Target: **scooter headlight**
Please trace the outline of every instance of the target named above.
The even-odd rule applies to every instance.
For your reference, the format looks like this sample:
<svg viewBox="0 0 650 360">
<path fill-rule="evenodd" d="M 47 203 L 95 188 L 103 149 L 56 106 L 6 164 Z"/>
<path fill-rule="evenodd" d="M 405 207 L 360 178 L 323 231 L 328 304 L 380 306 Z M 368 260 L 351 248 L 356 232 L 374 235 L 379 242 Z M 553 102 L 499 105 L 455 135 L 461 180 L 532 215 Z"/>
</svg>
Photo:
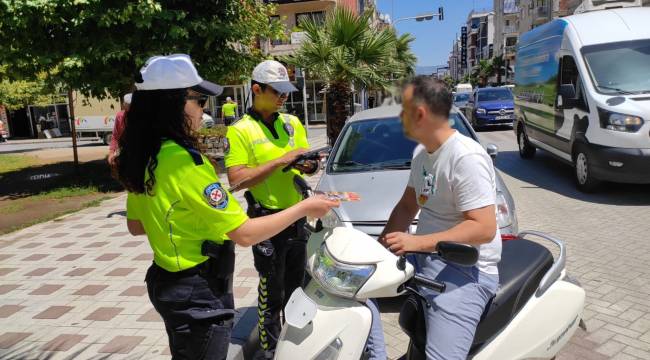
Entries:
<svg viewBox="0 0 650 360">
<path fill-rule="evenodd" d="M 360 289 L 375 271 L 377 265 L 355 265 L 342 263 L 335 259 L 330 253 L 327 248 L 326 243 L 323 243 L 317 253 L 311 266 L 311 273 L 313 277 L 325 291 L 337 295 L 348 298 L 353 298 Z"/>
</svg>

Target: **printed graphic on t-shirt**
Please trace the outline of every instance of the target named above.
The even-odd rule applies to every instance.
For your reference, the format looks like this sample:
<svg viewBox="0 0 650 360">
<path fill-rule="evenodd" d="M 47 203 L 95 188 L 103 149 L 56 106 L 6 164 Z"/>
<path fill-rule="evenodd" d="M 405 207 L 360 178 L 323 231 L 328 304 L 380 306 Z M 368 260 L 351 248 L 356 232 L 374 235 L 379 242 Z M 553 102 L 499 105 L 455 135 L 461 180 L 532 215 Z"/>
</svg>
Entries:
<svg viewBox="0 0 650 360">
<path fill-rule="evenodd" d="M 435 176 L 432 174 L 427 172 L 424 166 L 422 170 L 423 181 L 418 198 L 418 203 L 420 206 L 424 206 L 428 200 L 430 195 L 435 194 Z"/>
</svg>

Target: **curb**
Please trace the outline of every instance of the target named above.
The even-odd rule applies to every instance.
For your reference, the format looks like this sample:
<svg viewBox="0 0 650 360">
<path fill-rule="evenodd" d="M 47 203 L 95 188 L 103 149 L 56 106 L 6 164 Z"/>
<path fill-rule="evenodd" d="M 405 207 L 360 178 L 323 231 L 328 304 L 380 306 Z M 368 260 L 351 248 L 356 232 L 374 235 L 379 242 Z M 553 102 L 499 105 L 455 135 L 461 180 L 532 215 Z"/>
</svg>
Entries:
<svg viewBox="0 0 650 360">
<path fill-rule="evenodd" d="M 250 306 L 251 307 L 246 307 L 244 313 L 234 327 L 232 332 L 230 345 L 228 349 L 227 360 L 245 360 L 244 350 L 251 334 L 257 324 L 257 314 L 256 307 Z"/>
</svg>

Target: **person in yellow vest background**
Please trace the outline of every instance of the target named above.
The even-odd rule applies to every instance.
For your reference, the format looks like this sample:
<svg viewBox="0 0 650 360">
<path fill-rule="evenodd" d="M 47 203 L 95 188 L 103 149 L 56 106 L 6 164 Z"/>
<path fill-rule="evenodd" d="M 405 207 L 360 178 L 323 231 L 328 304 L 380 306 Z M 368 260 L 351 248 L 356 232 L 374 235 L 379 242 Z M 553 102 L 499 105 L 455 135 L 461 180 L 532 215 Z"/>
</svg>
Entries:
<svg viewBox="0 0 650 360">
<path fill-rule="evenodd" d="M 222 120 L 224 124 L 224 125 L 228 126 L 232 124 L 236 119 L 236 113 L 237 103 L 233 101 L 231 97 L 227 97 L 225 102 L 222 106 L 221 111 L 222 109 Z"/>
<path fill-rule="evenodd" d="M 248 202 L 248 215 L 254 217 L 271 214 L 290 207 L 300 201 L 301 195 L 294 187 L 293 179 L 302 173 L 313 174 L 318 171 L 318 162 L 311 162 L 302 167 L 285 172 L 281 170 L 309 148 L 306 131 L 297 117 L 277 112 L 287 99 L 289 93 L 297 90 L 289 80 L 286 68 L 277 61 L 267 60 L 256 66 L 253 72 L 251 89 L 253 96 L 253 105 L 242 118 L 228 128 L 225 149 L 225 164 L 230 183 L 249 189 L 245 195 Z M 282 324 L 280 314 L 293 291 L 303 283 L 305 273 L 307 233 L 304 228 L 304 219 L 301 219 L 281 233 L 262 242 L 253 247 L 254 263 L 260 277 L 258 289 L 259 338 L 262 350 L 255 358 L 272 358 Z"/>
<path fill-rule="evenodd" d="M 235 261 L 234 243 L 243 246 L 250 246 L 276 235 L 305 215 L 316 217 L 322 216 L 338 203 L 321 196 L 311 197 L 281 212 L 250 220 L 237 201 L 222 184 L 208 158 L 197 151 L 197 139 L 193 133 L 201 127 L 202 107 L 209 96 L 219 95 L 223 88 L 200 78 L 188 55 L 177 55 L 151 57 L 140 71 L 124 131 L 118 142 L 120 148 L 116 160 L 118 178 L 127 190 L 127 228 L 132 235 L 146 235 L 154 254 L 153 261 L 147 272 L 145 279 L 150 300 L 164 322 L 173 359 L 226 359 L 235 311 L 232 290 L 232 278 Z"/>
</svg>

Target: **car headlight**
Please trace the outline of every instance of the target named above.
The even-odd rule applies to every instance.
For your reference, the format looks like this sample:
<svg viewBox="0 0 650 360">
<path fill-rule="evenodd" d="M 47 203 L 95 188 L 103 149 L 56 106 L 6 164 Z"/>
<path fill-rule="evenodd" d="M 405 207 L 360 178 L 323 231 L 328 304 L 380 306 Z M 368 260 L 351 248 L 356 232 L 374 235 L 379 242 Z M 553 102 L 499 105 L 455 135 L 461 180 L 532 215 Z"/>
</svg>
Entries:
<svg viewBox="0 0 650 360">
<path fill-rule="evenodd" d="M 329 210 L 321 219 L 322 225 L 324 228 L 328 228 L 332 229 L 343 225 L 343 224 L 338 215 L 334 210 Z"/>
<path fill-rule="evenodd" d="M 477 114 L 486 114 L 486 110 L 482 108 L 478 108 L 476 111 Z"/>
<path fill-rule="evenodd" d="M 347 298 L 353 298 L 360 289 L 375 271 L 377 265 L 355 265 L 342 263 L 337 260 L 329 253 L 326 243 L 323 243 L 318 251 L 315 255 L 315 259 L 311 265 L 311 272 L 312 276 L 320 285 L 327 292 Z"/>
<path fill-rule="evenodd" d="M 639 130 L 644 124 L 644 120 L 637 116 L 623 114 L 611 112 L 607 110 L 599 108 L 599 112 L 601 124 L 601 127 L 605 128 L 609 130 L 619 131 L 626 132 L 635 132 Z"/>
<path fill-rule="evenodd" d="M 510 210 L 505 196 L 501 191 L 497 191 L 496 206 L 497 224 L 500 229 L 508 226 L 512 225 L 512 218 Z"/>
</svg>

